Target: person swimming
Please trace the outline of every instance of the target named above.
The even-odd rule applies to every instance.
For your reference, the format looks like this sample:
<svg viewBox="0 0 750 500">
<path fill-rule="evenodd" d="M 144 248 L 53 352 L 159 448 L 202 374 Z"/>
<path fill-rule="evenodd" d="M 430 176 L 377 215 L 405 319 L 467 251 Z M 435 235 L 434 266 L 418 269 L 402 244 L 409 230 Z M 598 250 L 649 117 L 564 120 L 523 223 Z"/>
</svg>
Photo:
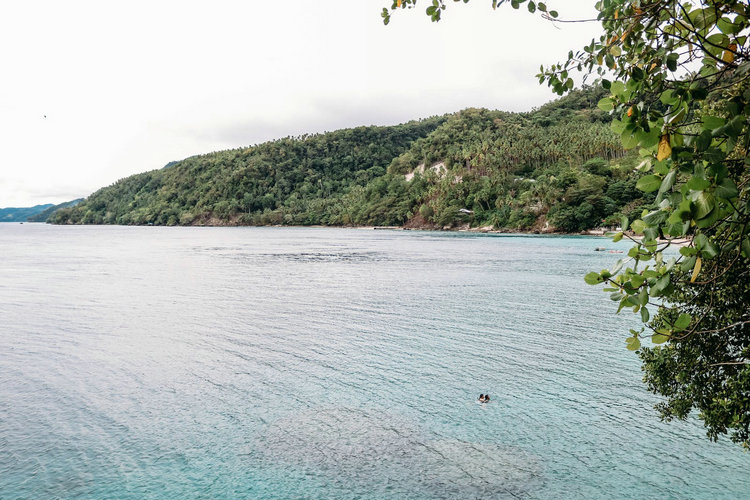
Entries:
<svg viewBox="0 0 750 500">
<path fill-rule="evenodd" d="M 484 394 L 480 394 L 478 402 L 479 401 L 480 403 L 484 403 L 485 401 L 485 396 Z"/>
<path fill-rule="evenodd" d="M 485 396 L 484 402 L 486 403 L 490 402 L 490 397 L 488 394 L 486 395 Z"/>
</svg>

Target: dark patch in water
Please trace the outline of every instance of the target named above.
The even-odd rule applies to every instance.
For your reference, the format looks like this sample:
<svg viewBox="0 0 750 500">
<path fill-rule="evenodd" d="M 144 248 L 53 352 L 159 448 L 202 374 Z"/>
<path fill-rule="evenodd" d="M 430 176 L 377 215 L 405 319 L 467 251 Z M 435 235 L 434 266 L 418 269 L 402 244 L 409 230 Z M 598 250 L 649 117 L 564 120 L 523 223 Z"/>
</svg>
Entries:
<svg viewBox="0 0 750 500">
<path fill-rule="evenodd" d="M 433 498 L 527 498 L 542 485 L 541 468 L 537 457 L 517 448 L 490 443 L 476 443 L 452 439 L 435 439 L 403 417 L 374 409 L 327 408 L 310 410 L 275 421 L 257 441 L 255 447 L 264 461 L 294 469 L 310 470 L 331 475 L 331 479 L 370 495 L 394 495 L 412 498 L 422 496 Z"/>
<path fill-rule="evenodd" d="M 278 261 L 302 263 L 319 263 L 334 262 L 338 263 L 347 262 L 371 262 L 384 260 L 383 256 L 376 252 L 301 252 L 299 253 L 268 253 L 264 254 L 242 253 L 235 253 L 227 255 L 233 259 L 244 260 L 267 261 Z"/>
</svg>

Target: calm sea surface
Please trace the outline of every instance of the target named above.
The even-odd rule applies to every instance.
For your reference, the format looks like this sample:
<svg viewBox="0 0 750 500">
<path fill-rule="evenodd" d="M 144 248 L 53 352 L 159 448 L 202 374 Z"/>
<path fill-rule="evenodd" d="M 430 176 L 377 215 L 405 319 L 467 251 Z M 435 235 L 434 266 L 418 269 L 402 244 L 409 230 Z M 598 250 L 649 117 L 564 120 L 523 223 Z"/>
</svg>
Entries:
<svg viewBox="0 0 750 500">
<path fill-rule="evenodd" d="M 29 224 L 0 224 L 0 498 L 343 498 L 750 498 L 750 455 L 728 442 L 709 443 L 698 421 L 661 423 L 652 405 L 658 400 L 643 388 L 638 358 L 624 348 L 627 328 L 638 323 L 631 313 L 613 319 L 614 306 L 603 293 L 583 283 L 584 272 L 609 266 L 619 256 L 593 251 L 596 246 L 614 247 L 608 240 L 578 237 L 533 237 L 336 229 L 254 228 L 64 227 Z M 488 406 L 475 403 L 480 392 L 492 395 Z"/>
</svg>

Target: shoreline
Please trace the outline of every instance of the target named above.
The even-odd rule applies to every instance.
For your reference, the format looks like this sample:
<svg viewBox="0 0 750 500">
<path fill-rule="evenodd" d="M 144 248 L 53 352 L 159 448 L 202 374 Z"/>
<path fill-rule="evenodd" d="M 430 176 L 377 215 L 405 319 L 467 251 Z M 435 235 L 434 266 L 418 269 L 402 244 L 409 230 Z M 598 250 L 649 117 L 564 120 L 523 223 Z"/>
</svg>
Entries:
<svg viewBox="0 0 750 500">
<path fill-rule="evenodd" d="M 45 222 L 34 223 L 28 222 L 26 224 L 47 224 L 55 226 L 108 226 L 131 227 L 195 227 L 199 228 L 220 227 L 252 227 L 261 228 L 265 227 L 282 228 L 322 228 L 363 230 L 409 231 L 420 231 L 452 233 L 520 235 L 527 236 L 585 236 L 606 239 L 611 241 L 611 236 L 607 236 L 616 232 L 599 228 L 574 233 L 558 231 L 527 230 L 507 228 L 476 227 L 472 228 L 464 226 L 451 228 L 426 226 L 408 226 L 342 225 L 324 225 L 320 224 L 302 225 L 289 225 L 285 224 L 267 225 L 249 225 L 232 223 L 230 220 L 229 223 L 205 224 L 173 225 L 135 224 L 131 225 L 113 224 L 57 224 Z M 691 238 L 681 238 L 670 241 L 672 245 L 682 246 L 687 245 L 691 242 Z M 22 222 L 9 222 L 9 224 L 25 224 Z M 630 237 L 637 238 L 635 234 L 628 232 Z M 659 245 L 668 241 L 659 239 Z"/>
</svg>

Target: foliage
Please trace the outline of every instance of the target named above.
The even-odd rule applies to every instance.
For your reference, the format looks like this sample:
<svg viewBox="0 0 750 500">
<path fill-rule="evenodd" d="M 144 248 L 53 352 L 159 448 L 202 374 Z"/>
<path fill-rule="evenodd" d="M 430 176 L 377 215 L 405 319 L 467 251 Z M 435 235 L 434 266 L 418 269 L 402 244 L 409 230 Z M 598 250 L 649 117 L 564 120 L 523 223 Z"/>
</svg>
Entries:
<svg viewBox="0 0 750 500">
<path fill-rule="evenodd" d="M 656 195 L 652 206 L 622 221 L 622 229 L 632 228 L 632 234 L 617 233 L 613 239 L 631 238 L 634 244 L 626 259 L 619 261 L 612 269 L 589 273 L 585 280 L 591 284 L 603 283 L 620 310 L 630 307 L 650 329 L 632 330 L 626 346 L 640 352 L 648 388 L 668 398 L 659 407 L 664 418 L 685 418 L 692 408 L 698 409 L 711 439 L 731 431 L 731 438 L 747 447 L 750 439 L 750 312 L 748 305 L 748 272 L 750 261 L 749 125 L 750 105 L 750 51 L 748 45 L 750 6 L 746 1 L 704 0 L 600 0 L 596 4 L 603 34 L 580 51 L 568 53 L 567 61 L 542 70 L 538 77 L 560 95 L 574 86 L 569 72 L 576 70 L 600 76 L 602 84 L 612 94 L 600 100 L 597 106 L 613 115 L 612 127 L 627 149 L 637 150 L 642 158 L 636 189 Z M 493 0 L 492 7 L 509 2 L 515 9 L 525 2 L 530 12 L 541 11 L 549 21 L 558 17 L 541 2 Z M 442 0 L 434 0 L 426 12 L 435 22 L 446 7 Z M 668 250 L 675 240 L 687 237 L 689 242 L 674 257 Z M 588 199 L 565 218 L 586 216 Z M 416 0 L 396 0 L 390 9 L 413 7 Z M 649 336 L 655 347 L 641 347 L 642 338 Z M 609 187 L 615 195 L 629 186 Z M 390 10 L 383 9 L 384 22 L 390 21 Z"/>
<path fill-rule="evenodd" d="M 636 188 L 657 194 L 654 205 L 630 224 L 639 238 L 619 272 L 599 273 L 599 278 L 608 283 L 620 308 L 631 307 L 649 324 L 652 343 L 667 345 L 641 349 L 645 378 L 651 389 L 668 397 L 660 407 L 664 418 L 685 417 L 692 406 L 698 409 L 712 439 L 731 428 L 733 439 L 747 446 L 750 435 L 750 365 L 750 337 L 747 287 L 738 276 L 746 278 L 750 261 L 748 170 L 750 94 L 747 42 L 749 6 L 746 2 L 715 2 L 697 3 L 612 1 L 599 4 L 605 37 L 569 59 L 590 68 L 606 66 L 614 78 L 602 81 L 613 93 L 598 105 L 614 112 L 613 129 L 621 134 L 625 146 L 640 148 L 644 161 Z M 674 239 L 686 237 L 692 241 L 676 258 L 667 258 L 664 252 Z M 635 349 L 644 333 L 634 331 L 628 343 Z M 559 82 L 559 68 L 546 74 L 553 86 Z M 647 308 L 659 312 L 652 320 Z"/>
</svg>

